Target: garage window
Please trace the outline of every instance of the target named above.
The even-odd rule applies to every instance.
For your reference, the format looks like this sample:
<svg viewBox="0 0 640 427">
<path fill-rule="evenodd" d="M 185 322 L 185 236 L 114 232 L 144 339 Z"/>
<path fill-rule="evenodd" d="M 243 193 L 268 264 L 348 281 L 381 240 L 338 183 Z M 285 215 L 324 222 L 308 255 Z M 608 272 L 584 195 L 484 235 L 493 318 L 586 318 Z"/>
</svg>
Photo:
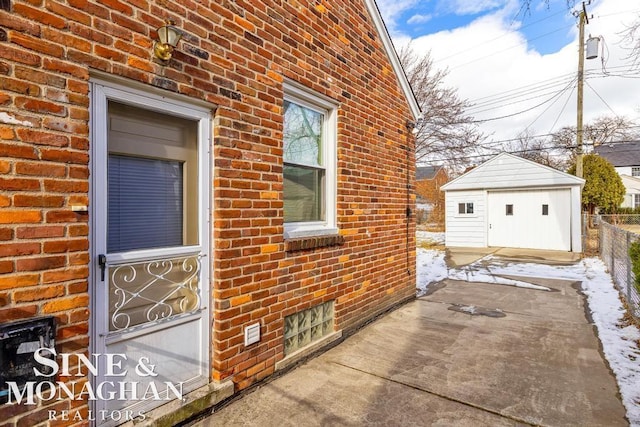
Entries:
<svg viewBox="0 0 640 427">
<path fill-rule="evenodd" d="M 507 204 L 506 207 L 506 215 L 509 216 L 513 216 L 513 204 Z"/>
<path fill-rule="evenodd" d="M 548 204 L 543 204 L 542 207 L 542 215 L 544 216 L 548 216 L 549 214 Z"/>
<path fill-rule="evenodd" d="M 473 214 L 474 212 L 474 203 L 470 202 L 466 202 L 468 203 L 459 203 L 458 206 L 458 213 L 461 214 Z"/>
</svg>

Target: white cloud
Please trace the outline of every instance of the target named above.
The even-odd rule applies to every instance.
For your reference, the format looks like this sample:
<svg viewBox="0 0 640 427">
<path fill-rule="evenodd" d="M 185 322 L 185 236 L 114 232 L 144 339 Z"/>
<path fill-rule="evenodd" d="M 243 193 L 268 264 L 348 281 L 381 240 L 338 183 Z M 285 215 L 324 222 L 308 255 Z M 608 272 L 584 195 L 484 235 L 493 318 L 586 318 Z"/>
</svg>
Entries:
<svg viewBox="0 0 640 427">
<path fill-rule="evenodd" d="M 384 18 L 385 23 L 387 27 L 392 34 L 395 32 L 397 18 L 406 11 L 414 8 L 421 0 L 395 0 L 391 1 L 387 0 L 380 0 L 376 2 L 381 14 Z"/>
<path fill-rule="evenodd" d="M 439 9 L 454 13 L 458 15 L 462 15 L 475 14 L 495 9 L 499 7 L 503 7 L 509 1 L 503 0 L 441 0 L 438 5 Z"/>
<path fill-rule="evenodd" d="M 558 51 L 550 54 L 541 54 L 528 45 L 523 34 L 510 27 L 514 3 L 509 4 L 510 13 L 505 13 L 505 9 L 483 16 L 464 27 L 419 37 L 411 41 L 413 48 L 420 52 L 430 51 L 436 67 L 450 69 L 446 84 L 457 89 L 460 96 L 471 101 L 481 102 L 496 98 L 499 93 L 505 96 L 495 104 L 485 106 L 489 111 L 480 112 L 476 109 L 476 119 L 485 119 L 513 115 L 509 118 L 483 123 L 482 129 L 496 140 L 511 139 L 528 127 L 531 134 L 546 134 L 576 123 L 576 92 L 571 88 L 563 92 L 560 78 L 573 79 L 577 74 L 577 24 L 567 30 L 573 40 Z M 616 77 L 603 77 L 601 63 L 598 59 L 585 61 L 586 83 L 584 87 L 584 121 L 587 123 L 602 115 L 624 115 L 631 119 L 638 119 L 640 102 L 635 94 L 640 80 Z M 628 53 L 620 47 L 620 35 L 623 24 L 639 14 L 637 6 L 615 0 L 601 0 L 588 11 L 594 15 L 586 29 L 586 34 L 603 35 L 607 46 L 607 66 L 610 71 L 625 70 L 625 58 Z M 513 91 L 524 87 L 522 99 L 532 98 L 525 102 L 514 104 Z M 409 41 L 408 37 L 393 36 L 396 46 L 400 47 Z M 553 98 L 552 102 L 533 108 L 544 101 Z M 532 110 L 519 114 L 514 114 L 528 109 Z"/>
<path fill-rule="evenodd" d="M 430 14 L 417 14 L 415 15 L 414 15 L 410 18 L 407 21 L 408 24 L 423 24 L 431 20 L 434 17 Z"/>
</svg>

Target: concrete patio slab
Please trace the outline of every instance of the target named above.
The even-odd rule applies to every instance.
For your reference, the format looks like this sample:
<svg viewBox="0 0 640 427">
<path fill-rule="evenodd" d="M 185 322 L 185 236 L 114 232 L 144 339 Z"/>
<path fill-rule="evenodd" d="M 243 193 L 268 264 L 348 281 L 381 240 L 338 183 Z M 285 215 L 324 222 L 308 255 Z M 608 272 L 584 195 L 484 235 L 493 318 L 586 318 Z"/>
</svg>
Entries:
<svg viewBox="0 0 640 427">
<path fill-rule="evenodd" d="M 594 328 L 585 312 L 585 301 L 577 282 L 539 278 L 536 283 L 553 288 L 551 292 L 498 285 L 445 280 L 428 294 L 379 319 L 320 356 L 268 383 L 193 425 L 200 426 L 271 426 L 324 425 L 337 426 L 388 425 L 447 425 L 466 426 L 537 425 L 623 426 L 628 425 L 615 380 L 604 360 Z M 502 313 L 502 317 L 490 317 L 489 313 Z"/>
<path fill-rule="evenodd" d="M 483 248 L 451 247 L 446 247 L 446 254 L 447 263 L 452 267 L 458 267 L 475 262 L 488 255 L 512 261 L 540 263 L 555 265 L 571 264 L 580 260 L 582 256 L 580 253 L 559 251 L 513 248 L 501 248 L 497 247 Z"/>
</svg>

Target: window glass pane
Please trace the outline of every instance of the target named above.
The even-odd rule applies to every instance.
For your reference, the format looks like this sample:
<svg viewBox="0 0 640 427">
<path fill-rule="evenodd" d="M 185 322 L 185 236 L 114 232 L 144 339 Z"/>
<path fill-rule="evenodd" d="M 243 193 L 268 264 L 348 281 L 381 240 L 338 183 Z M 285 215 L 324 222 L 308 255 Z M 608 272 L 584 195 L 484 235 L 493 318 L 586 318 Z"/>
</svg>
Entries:
<svg viewBox="0 0 640 427">
<path fill-rule="evenodd" d="M 542 215 L 548 215 L 548 204 L 543 204 L 542 207 Z"/>
<path fill-rule="evenodd" d="M 640 176 L 640 167 L 632 167 L 632 176 Z"/>
<path fill-rule="evenodd" d="M 511 204 L 507 204 L 506 207 L 506 215 L 511 216 L 513 215 L 513 205 Z"/>
<path fill-rule="evenodd" d="M 458 206 L 458 213 L 460 214 L 464 214 L 465 212 L 465 204 L 463 203 L 459 203 Z"/>
<path fill-rule="evenodd" d="M 474 207 L 473 203 L 467 203 L 467 207 L 466 212 L 468 214 L 473 214 L 474 211 Z"/>
<path fill-rule="evenodd" d="M 284 352 L 285 356 L 290 354 L 323 337 L 333 332 L 334 316 L 333 301 L 329 301 L 325 303 L 285 317 L 284 334 Z"/>
<path fill-rule="evenodd" d="M 284 183 L 283 187 L 284 197 L 284 222 L 323 221 L 325 217 L 324 210 L 324 181 L 325 171 L 321 169 L 310 168 L 301 166 L 284 164 Z"/>
<path fill-rule="evenodd" d="M 315 166 L 323 166 L 322 152 L 321 148 L 322 140 L 322 126 L 324 118 L 323 114 L 292 102 L 284 100 L 284 161 L 288 163 L 295 163 L 300 165 Z"/>
<path fill-rule="evenodd" d="M 107 251 L 114 252 L 137 249 L 143 249 L 183 245 L 183 168 L 181 162 L 150 159 L 111 154 L 108 158 L 108 204 Z"/>
</svg>

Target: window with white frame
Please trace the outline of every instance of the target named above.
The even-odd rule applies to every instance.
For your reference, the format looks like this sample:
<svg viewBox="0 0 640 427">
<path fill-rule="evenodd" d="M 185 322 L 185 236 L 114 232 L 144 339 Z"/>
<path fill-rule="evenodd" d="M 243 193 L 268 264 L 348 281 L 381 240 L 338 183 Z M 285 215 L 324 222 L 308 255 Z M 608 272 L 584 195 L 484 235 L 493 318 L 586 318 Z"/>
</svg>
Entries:
<svg viewBox="0 0 640 427">
<path fill-rule="evenodd" d="M 329 99 L 309 91 L 294 84 L 286 83 L 283 105 L 283 176 L 285 237 L 297 237 L 337 233 L 336 218 L 336 105 Z"/>
<path fill-rule="evenodd" d="M 474 212 L 474 203 L 472 202 L 467 202 L 465 203 L 458 203 L 458 214 L 462 215 L 467 214 L 473 214 Z"/>
<path fill-rule="evenodd" d="M 631 170 L 632 176 L 636 177 L 640 177 L 640 167 L 632 167 Z"/>
<path fill-rule="evenodd" d="M 633 207 L 636 208 L 640 207 L 640 194 L 633 194 Z"/>
</svg>

